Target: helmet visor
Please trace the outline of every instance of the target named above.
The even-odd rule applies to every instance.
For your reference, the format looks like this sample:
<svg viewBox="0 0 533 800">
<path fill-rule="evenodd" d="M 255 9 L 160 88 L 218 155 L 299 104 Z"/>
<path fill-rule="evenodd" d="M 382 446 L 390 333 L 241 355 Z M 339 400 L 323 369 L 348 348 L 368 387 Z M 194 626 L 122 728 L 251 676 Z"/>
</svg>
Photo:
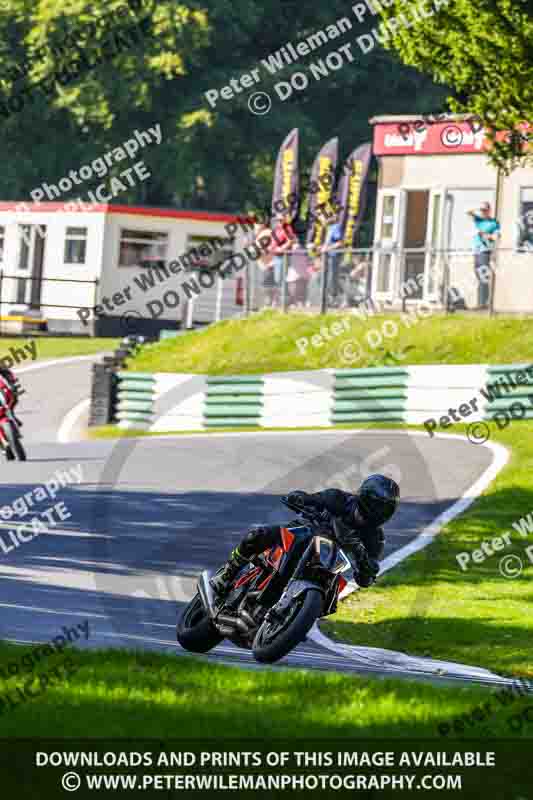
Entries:
<svg viewBox="0 0 533 800">
<path fill-rule="evenodd" d="M 378 498 L 368 498 L 359 499 L 357 509 L 355 513 L 356 519 L 359 516 L 368 524 L 379 526 L 386 522 L 393 516 L 396 506 L 395 502 Z"/>
</svg>

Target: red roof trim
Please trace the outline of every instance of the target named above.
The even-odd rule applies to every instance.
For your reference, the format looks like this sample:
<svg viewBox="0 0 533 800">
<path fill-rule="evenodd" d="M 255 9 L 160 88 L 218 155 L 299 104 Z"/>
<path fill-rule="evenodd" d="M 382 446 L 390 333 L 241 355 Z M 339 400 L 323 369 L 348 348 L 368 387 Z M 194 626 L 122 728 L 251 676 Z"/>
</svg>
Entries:
<svg viewBox="0 0 533 800">
<path fill-rule="evenodd" d="M 82 201 L 86 205 L 92 206 L 83 213 L 128 214 L 132 215 L 189 220 L 219 222 L 235 222 L 238 218 L 236 214 L 180 210 L 137 206 L 98 204 Z M 25 205 L 30 212 L 48 212 L 65 211 L 65 205 L 76 201 L 53 202 L 43 202 L 39 203 L 20 201 L 0 201 L 0 211 L 16 211 L 18 206 Z M 22 213 L 27 209 L 17 209 Z M 83 206 L 80 211 L 84 211 Z M 76 209 L 73 213 L 78 213 Z"/>
</svg>

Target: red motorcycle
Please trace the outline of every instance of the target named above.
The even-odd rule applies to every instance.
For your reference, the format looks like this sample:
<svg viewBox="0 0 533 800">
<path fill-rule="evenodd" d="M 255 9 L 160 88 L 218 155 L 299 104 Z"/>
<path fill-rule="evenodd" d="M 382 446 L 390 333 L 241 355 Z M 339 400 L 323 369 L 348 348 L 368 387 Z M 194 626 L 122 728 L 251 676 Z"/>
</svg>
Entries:
<svg viewBox="0 0 533 800">
<path fill-rule="evenodd" d="M 13 408 L 15 403 L 15 394 L 12 387 L 2 378 L 0 378 L 0 446 L 4 451 L 7 460 L 13 460 L 26 461 L 26 454 L 24 448 L 21 442 L 22 435 L 20 431 L 19 423 L 13 412 Z"/>
</svg>

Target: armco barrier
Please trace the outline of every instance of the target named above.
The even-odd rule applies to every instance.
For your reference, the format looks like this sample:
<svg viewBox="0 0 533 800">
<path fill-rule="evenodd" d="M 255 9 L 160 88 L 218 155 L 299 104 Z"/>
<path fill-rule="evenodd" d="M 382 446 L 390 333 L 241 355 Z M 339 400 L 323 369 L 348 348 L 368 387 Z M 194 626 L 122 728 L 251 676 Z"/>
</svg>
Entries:
<svg viewBox="0 0 533 800">
<path fill-rule="evenodd" d="M 149 429 L 153 419 L 154 399 L 156 380 L 154 375 L 147 373 L 121 372 L 117 374 L 118 382 L 117 398 L 115 416 L 121 428 Z"/>
<path fill-rule="evenodd" d="M 333 402 L 331 414 L 331 423 L 336 424 L 363 421 L 382 420 L 403 422 L 407 420 L 405 413 L 409 375 L 409 368 L 393 367 L 374 367 L 376 368 L 338 370 L 334 371 Z"/>
<path fill-rule="evenodd" d="M 121 427 L 144 428 L 160 431 L 196 430 L 229 427 L 329 427 L 340 424 L 374 421 L 421 423 L 430 418 L 446 417 L 451 409 L 476 400 L 477 408 L 468 417 L 469 422 L 492 419 L 497 412 L 509 410 L 513 403 L 521 402 L 527 418 L 533 418 L 533 368 L 528 374 L 523 364 L 511 365 L 433 365 L 378 367 L 362 369 L 324 370 L 241 376 L 210 376 L 163 373 L 154 374 L 122 372 L 118 374 L 118 403 L 116 416 Z"/>
<path fill-rule="evenodd" d="M 533 385 L 531 381 L 526 382 L 527 374 L 523 369 L 523 365 L 496 366 L 488 367 L 487 392 L 491 398 L 488 402 L 486 408 L 487 419 L 492 419 L 499 412 L 509 412 L 514 403 L 523 406 L 515 416 L 529 419 L 533 418 Z M 504 419 L 505 414 L 501 413 L 500 419 Z"/>
<path fill-rule="evenodd" d="M 208 377 L 203 415 L 204 428 L 224 427 L 255 426 L 260 425 L 263 411 L 263 394 L 264 380 L 262 376 L 222 376 L 218 377 Z"/>
</svg>

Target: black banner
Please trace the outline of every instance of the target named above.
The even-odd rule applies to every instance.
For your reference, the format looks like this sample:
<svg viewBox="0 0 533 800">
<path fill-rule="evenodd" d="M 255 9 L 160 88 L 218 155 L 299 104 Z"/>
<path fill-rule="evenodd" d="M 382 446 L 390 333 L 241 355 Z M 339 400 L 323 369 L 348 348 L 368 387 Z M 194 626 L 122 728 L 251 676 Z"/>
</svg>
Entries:
<svg viewBox="0 0 533 800">
<path fill-rule="evenodd" d="M 279 217 L 289 217 L 292 223 L 296 215 L 299 207 L 299 182 L 298 161 L 299 139 L 298 129 L 293 129 L 288 135 L 280 147 L 276 163 L 272 199 L 272 218 Z"/>
<path fill-rule="evenodd" d="M 365 211 L 367 188 L 367 182 L 372 152 L 372 143 L 365 143 L 353 151 L 345 163 L 339 184 L 338 196 L 337 200 L 340 207 L 340 213 L 341 217 L 339 221 L 343 228 L 343 235 L 345 248 L 351 248 L 355 246 L 355 238 Z"/>
<path fill-rule="evenodd" d="M 312 247 L 312 251 L 317 253 L 324 241 L 328 222 L 336 210 L 333 201 L 333 189 L 338 158 L 338 138 L 333 138 L 324 145 L 315 159 L 311 172 L 309 191 L 308 225 L 306 238 L 308 247 Z"/>
</svg>

